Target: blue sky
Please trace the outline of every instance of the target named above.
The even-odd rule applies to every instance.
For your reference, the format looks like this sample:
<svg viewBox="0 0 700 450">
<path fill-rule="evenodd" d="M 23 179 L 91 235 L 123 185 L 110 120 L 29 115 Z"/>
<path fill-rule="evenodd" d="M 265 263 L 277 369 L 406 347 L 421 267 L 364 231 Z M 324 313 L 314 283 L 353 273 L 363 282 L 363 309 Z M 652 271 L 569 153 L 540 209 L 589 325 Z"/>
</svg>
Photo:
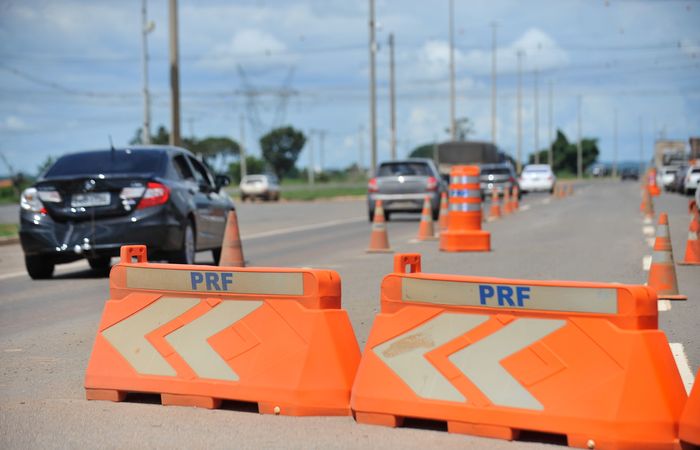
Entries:
<svg viewBox="0 0 700 450">
<path fill-rule="evenodd" d="M 645 149 L 649 156 L 654 138 L 660 135 L 683 140 L 700 131 L 700 0 L 473 1 L 455 0 L 457 87 L 457 115 L 474 120 L 476 140 L 491 137 L 491 22 L 498 24 L 498 144 L 512 154 L 516 147 L 516 50 L 524 50 L 524 153 L 534 150 L 534 68 L 539 70 L 539 143 L 544 148 L 548 138 L 548 84 L 553 86 L 554 124 L 574 140 L 576 135 L 576 97 L 582 95 L 583 136 L 599 138 L 603 161 L 613 158 L 613 111 L 618 111 L 620 160 L 638 159 L 640 142 L 639 122 L 643 119 Z M 361 159 L 369 164 L 368 101 L 367 1 L 255 1 L 179 0 L 183 135 L 226 135 L 239 139 L 241 115 L 245 117 L 246 147 L 258 154 L 257 138 L 274 124 L 290 124 L 305 131 L 325 130 L 323 167 L 344 167 Z M 0 0 L 0 151 L 16 169 L 31 172 L 48 156 L 107 146 L 110 134 L 116 146 L 126 145 L 142 122 L 141 1 L 82 1 Z M 377 0 L 378 151 L 380 161 L 389 156 L 388 33 L 394 32 L 396 43 L 398 150 L 402 157 L 422 143 L 446 139 L 449 111 L 447 1 Z M 157 26 L 149 37 L 153 124 L 169 124 L 168 33 L 167 0 L 148 1 L 149 17 Z M 309 152 L 303 151 L 298 165 L 307 165 Z M 241 94 L 248 89 L 260 93 L 253 98 Z M 311 135 L 318 151 L 319 133 Z"/>
</svg>

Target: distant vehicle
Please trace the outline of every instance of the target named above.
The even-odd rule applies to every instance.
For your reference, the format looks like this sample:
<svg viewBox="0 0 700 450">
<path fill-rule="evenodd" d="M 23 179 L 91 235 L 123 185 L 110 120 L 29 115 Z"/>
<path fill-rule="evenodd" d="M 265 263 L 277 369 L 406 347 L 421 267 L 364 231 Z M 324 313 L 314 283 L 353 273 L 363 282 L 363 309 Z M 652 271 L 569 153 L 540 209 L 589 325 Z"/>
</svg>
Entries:
<svg viewBox="0 0 700 450">
<path fill-rule="evenodd" d="M 502 197 L 506 190 L 512 191 L 512 187 L 516 186 L 520 189 L 514 169 L 510 163 L 500 163 L 496 164 L 481 164 L 480 183 L 482 198 L 490 197 L 495 190 Z M 522 191 L 519 191 L 519 198 L 522 194 Z"/>
<path fill-rule="evenodd" d="M 280 188 L 278 180 L 275 175 L 267 174 L 245 175 L 240 184 L 241 200 L 260 198 L 269 201 L 278 201 L 280 198 Z"/>
<path fill-rule="evenodd" d="M 391 215 L 396 212 L 421 212 L 425 196 L 430 197 L 433 218 L 437 220 L 439 216 L 440 199 L 441 193 L 446 191 L 446 184 L 441 179 L 437 168 L 432 160 L 423 158 L 410 158 L 412 159 L 388 161 L 381 163 L 377 170 L 376 176 L 369 180 L 367 197 L 369 221 L 374 221 L 375 205 L 376 200 L 382 200 L 386 220 L 390 220 Z"/>
<path fill-rule="evenodd" d="M 686 172 L 684 186 L 684 192 L 686 195 L 690 195 L 696 192 L 700 183 L 700 166 L 691 166 Z"/>
<path fill-rule="evenodd" d="M 620 172 L 620 177 L 622 181 L 629 180 L 639 180 L 639 172 L 638 168 L 632 167 L 624 167 Z"/>
<path fill-rule="evenodd" d="M 232 200 L 219 190 L 229 183 L 229 177 L 221 175 L 213 177 L 206 166 L 185 149 L 166 146 L 141 146 L 127 148 L 81 152 L 62 156 L 29 188 L 22 193 L 20 204 L 20 236 L 27 271 L 33 279 L 51 278 L 55 265 L 86 258 L 94 270 L 108 270 L 111 256 L 118 256 L 121 245 L 146 244 L 152 259 L 167 259 L 171 262 L 193 264 L 196 251 L 212 250 L 215 261 L 219 259 L 227 214 L 234 206 Z"/>
<path fill-rule="evenodd" d="M 670 185 L 670 190 L 676 192 L 681 193 L 685 193 L 685 184 L 687 171 L 691 168 L 686 164 L 682 164 L 684 165 L 677 166 L 677 170 L 674 175 L 674 179 Z"/>
<path fill-rule="evenodd" d="M 556 182 L 556 178 L 550 166 L 545 164 L 531 164 L 524 167 L 519 180 L 520 189 L 521 189 L 523 193 L 534 191 L 549 191 L 551 194 L 554 190 L 554 186 Z"/>
<path fill-rule="evenodd" d="M 678 166 L 665 166 L 657 171 L 657 185 L 661 186 L 666 190 L 670 190 L 670 187 L 673 182 L 675 178 L 675 175 L 678 170 Z"/>
</svg>

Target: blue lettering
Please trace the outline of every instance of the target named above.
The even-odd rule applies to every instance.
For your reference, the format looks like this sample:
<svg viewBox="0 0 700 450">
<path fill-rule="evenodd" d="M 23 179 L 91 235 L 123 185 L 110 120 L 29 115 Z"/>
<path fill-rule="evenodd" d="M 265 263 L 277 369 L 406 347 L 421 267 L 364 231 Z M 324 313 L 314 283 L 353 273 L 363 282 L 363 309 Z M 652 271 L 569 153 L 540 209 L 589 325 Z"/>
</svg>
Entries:
<svg viewBox="0 0 700 450">
<path fill-rule="evenodd" d="M 222 290 L 226 291 L 228 290 L 228 286 L 233 283 L 233 273 L 229 272 L 223 272 L 225 273 L 221 273 L 221 280 Z"/>
<path fill-rule="evenodd" d="M 504 301 L 508 303 L 508 306 L 516 306 L 512 299 L 513 293 L 513 289 L 508 286 L 498 286 L 497 289 L 498 302 L 499 306 L 504 306 Z"/>
<path fill-rule="evenodd" d="M 215 290 L 219 291 L 221 290 L 218 284 L 218 274 L 215 272 L 206 272 L 206 289 L 209 290 Z"/>
<path fill-rule="evenodd" d="M 203 282 L 204 278 L 203 274 L 200 272 L 191 272 L 191 289 L 193 290 L 197 290 L 197 285 Z"/>
<path fill-rule="evenodd" d="M 524 301 L 530 299 L 530 287 L 520 286 L 516 288 L 516 290 L 517 302 L 518 306 L 524 306 Z"/>
<path fill-rule="evenodd" d="M 492 286 L 486 285 L 479 285 L 480 304 L 485 305 L 486 305 L 486 300 L 489 298 L 493 297 L 494 293 L 494 290 Z"/>
</svg>

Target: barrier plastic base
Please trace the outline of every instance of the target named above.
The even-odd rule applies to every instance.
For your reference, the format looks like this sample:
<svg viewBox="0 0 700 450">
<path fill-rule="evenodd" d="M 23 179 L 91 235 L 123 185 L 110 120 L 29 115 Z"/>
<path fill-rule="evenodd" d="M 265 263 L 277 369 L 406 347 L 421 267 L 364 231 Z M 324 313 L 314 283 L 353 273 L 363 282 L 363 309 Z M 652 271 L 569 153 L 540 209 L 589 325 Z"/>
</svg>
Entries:
<svg viewBox="0 0 700 450">
<path fill-rule="evenodd" d="M 440 250 L 450 252 L 475 251 L 490 251 L 490 233 L 482 230 L 474 230 L 470 231 L 447 231 L 442 234 L 440 240 Z"/>
</svg>

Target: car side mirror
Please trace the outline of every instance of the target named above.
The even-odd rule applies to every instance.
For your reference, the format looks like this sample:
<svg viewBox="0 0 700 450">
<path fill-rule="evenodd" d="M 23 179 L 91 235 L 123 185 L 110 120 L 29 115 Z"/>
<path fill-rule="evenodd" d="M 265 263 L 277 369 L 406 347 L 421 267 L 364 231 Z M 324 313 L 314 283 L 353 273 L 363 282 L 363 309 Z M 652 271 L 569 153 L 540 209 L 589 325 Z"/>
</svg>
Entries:
<svg viewBox="0 0 700 450">
<path fill-rule="evenodd" d="M 223 187 L 230 185 L 231 181 L 231 178 L 227 175 L 221 174 L 217 174 L 215 177 L 215 185 L 216 191 L 218 191 Z"/>
</svg>

